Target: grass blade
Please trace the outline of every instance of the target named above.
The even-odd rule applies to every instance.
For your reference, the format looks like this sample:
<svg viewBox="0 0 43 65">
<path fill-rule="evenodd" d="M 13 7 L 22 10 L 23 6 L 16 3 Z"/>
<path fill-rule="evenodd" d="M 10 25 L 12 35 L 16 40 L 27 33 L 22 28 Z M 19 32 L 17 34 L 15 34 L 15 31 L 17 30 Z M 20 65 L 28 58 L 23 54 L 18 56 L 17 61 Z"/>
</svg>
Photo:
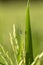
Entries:
<svg viewBox="0 0 43 65">
<path fill-rule="evenodd" d="M 32 39 L 31 32 L 30 21 L 29 8 L 29 0 L 28 1 L 26 14 L 26 33 L 25 31 L 26 37 L 25 41 L 26 45 L 26 65 L 30 65 L 32 63 L 33 59 L 33 55 L 32 44 Z"/>
</svg>

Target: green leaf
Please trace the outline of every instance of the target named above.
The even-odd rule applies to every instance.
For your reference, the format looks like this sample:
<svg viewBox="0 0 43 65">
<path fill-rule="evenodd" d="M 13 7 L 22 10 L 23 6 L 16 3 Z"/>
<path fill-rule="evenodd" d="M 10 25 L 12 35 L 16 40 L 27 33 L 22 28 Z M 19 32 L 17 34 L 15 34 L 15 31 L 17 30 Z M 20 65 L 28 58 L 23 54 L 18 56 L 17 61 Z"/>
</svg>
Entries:
<svg viewBox="0 0 43 65">
<path fill-rule="evenodd" d="M 32 63 L 33 59 L 33 55 L 32 44 L 32 40 L 31 31 L 30 20 L 29 7 L 29 0 L 28 1 L 27 5 L 26 18 L 26 33 L 25 31 L 26 37 L 25 41 L 26 45 L 26 65 L 30 65 Z"/>
</svg>

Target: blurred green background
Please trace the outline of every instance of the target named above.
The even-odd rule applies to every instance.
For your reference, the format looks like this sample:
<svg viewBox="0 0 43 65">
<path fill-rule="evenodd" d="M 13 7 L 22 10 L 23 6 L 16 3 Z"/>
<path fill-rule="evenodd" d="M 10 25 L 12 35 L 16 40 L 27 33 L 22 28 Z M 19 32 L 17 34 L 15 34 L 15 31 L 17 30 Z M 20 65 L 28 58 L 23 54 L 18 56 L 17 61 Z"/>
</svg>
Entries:
<svg viewBox="0 0 43 65">
<path fill-rule="evenodd" d="M 43 1 L 38 1 L 36 2 L 31 2 L 30 5 L 30 15 L 31 25 L 32 35 L 33 47 L 33 53 L 34 57 L 38 54 L 42 52 L 43 50 Z"/>
<path fill-rule="evenodd" d="M 12 32 L 12 25 L 15 24 L 18 29 L 18 25 L 21 31 L 22 29 L 22 35 L 24 40 L 25 36 L 24 34 L 25 32 L 25 28 L 26 14 L 26 9 L 27 1 L 23 0 L 25 1 L 6 1 L 5 3 L 5 0 L 2 1 L 0 0 L 0 43 L 4 45 L 6 49 L 7 48 L 10 52 L 11 50 L 7 47 L 9 46 L 10 48 L 10 44 L 8 43 L 10 43 L 9 38 L 9 32 L 13 33 Z M 30 3 L 30 15 L 31 29 L 32 36 L 33 50 L 33 54 L 34 58 L 35 56 L 43 51 L 43 1 L 40 0 L 40 1 L 33 0 L 35 1 L 31 0 Z M 7 46 L 6 47 L 6 45 L 7 45 Z"/>
</svg>

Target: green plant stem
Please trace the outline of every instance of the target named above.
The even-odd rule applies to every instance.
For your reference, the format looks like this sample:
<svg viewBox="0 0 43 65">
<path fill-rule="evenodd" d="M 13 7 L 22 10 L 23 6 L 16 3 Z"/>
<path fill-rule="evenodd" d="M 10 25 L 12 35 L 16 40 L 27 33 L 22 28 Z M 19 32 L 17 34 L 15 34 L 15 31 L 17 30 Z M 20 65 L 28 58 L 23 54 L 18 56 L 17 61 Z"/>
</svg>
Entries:
<svg viewBox="0 0 43 65">
<path fill-rule="evenodd" d="M 29 0 L 28 1 L 28 2 L 26 14 L 26 33 L 25 31 L 26 36 L 25 40 L 26 46 L 26 65 L 31 65 L 31 64 L 33 61 L 33 55 L 32 44 L 32 40 L 31 31 L 30 22 L 29 9 Z"/>
</svg>

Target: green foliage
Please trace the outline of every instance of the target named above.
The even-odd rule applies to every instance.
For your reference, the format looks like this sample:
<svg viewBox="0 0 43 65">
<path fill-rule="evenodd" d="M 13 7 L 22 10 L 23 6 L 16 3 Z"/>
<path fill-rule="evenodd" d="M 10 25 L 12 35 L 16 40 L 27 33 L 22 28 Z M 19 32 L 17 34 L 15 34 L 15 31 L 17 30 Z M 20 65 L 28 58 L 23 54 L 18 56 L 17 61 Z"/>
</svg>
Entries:
<svg viewBox="0 0 43 65">
<path fill-rule="evenodd" d="M 33 51 L 32 51 L 32 37 L 31 37 L 31 28 L 30 28 L 30 16 L 29 16 L 29 0 L 28 0 L 28 3 L 27 3 L 27 11 L 26 11 L 26 38 L 25 38 L 25 43 L 26 43 L 26 50 L 25 50 L 25 44 L 24 43 L 23 44 L 21 38 L 20 34 L 19 34 L 19 28 L 18 31 L 16 32 L 15 24 L 13 24 L 13 35 L 11 33 L 9 33 L 10 38 L 9 39 L 10 39 L 11 51 L 10 53 L 12 52 L 13 55 L 13 58 L 10 55 L 8 50 L 8 48 L 7 51 L 5 50 L 4 46 L 0 43 L 0 49 L 1 49 L 0 54 L 1 57 L 0 58 L 2 58 L 0 60 L 2 59 L 3 60 L 3 62 L 1 62 L 3 64 L 3 62 L 4 62 L 5 65 L 30 65 L 32 62 L 33 61 Z M 15 60 L 13 61 L 13 59 Z M 26 58 L 25 58 L 26 55 Z M 25 63 L 26 60 L 26 63 Z M 27 53 L 25 54 L 25 53 Z M 16 61 L 14 62 L 14 61 Z M 17 34 L 16 34 L 17 33 Z M 10 48 L 9 48 L 10 49 Z"/>
<path fill-rule="evenodd" d="M 43 51 L 41 54 L 37 55 L 35 59 L 34 60 L 31 65 L 43 65 L 41 63 L 43 60 L 42 61 L 43 55 Z"/>
<path fill-rule="evenodd" d="M 32 63 L 33 59 L 33 55 L 32 44 L 32 40 L 31 31 L 30 20 L 29 7 L 29 0 L 28 1 L 26 14 L 26 40 L 25 38 L 26 46 L 26 65 L 30 65 Z"/>
<path fill-rule="evenodd" d="M 19 46 L 19 44 L 18 44 L 18 39 L 16 38 L 16 29 L 15 29 L 15 24 L 13 24 L 13 36 L 11 35 L 11 33 L 9 33 L 9 36 L 10 36 L 10 44 L 13 52 L 13 55 L 14 57 L 13 57 L 15 59 L 15 63 L 14 64 L 12 58 L 10 57 L 10 55 L 9 55 L 9 51 L 7 50 L 6 52 L 3 45 L 2 44 L 0 44 L 0 49 L 2 50 L 0 51 L 0 60 L 1 62 L 0 62 L 0 64 L 2 64 L 2 65 L 4 64 L 4 65 L 9 65 L 10 64 L 10 65 L 24 65 L 24 62 L 25 60 L 24 59 L 26 58 L 24 57 L 24 50 L 23 50 L 24 48 L 22 47 L 23 45 L 21 45 L 21 47 Z M 18 58 L 18 56 L 20 57 Z M 1 61 L 2 58 L 2 61 Z M 4 61 L 2 62 L 2 61 Z M 13 40 L 14 40 L 14 41 Z M 21 49 L 20 48 L 21 48 Z M 19 49 L 20 49 L 20 50 Z M 19 55 L 20 54 L 20 55 Z M 18 60 L 19 59 L 19 60 Z"/>
<path fill-rule="evenodd" d="M 29 7 L 29 0 L 28 0 L 26 12 L 26 26 L 25 39 L 25 43 L 26 44 L 22 43 L 22 39 L 20 38 L 22 38 L 19 32 L 19 28 L 17 31 L 16 28 L 15 24 L 13 24 L 13 30 L 12 35 L 9 31 L 9 37 L 10 43 L 9 43 L 11 47 L 11 48 L 9 46 L 9 51 L 8 49 L 6 50 L 3 44 L 0 43 L 0 65 L 40 65 L 41 63 L 41 59 L 43 55 L 43 52 L 37 56 L 34 60 L 33 62 L 33 54 L 32 41 L 31 29 L 30 20 Z M 11 49 L 11 51 L 9 52 L 10 48 Z M 20 32 L 21 32 L 21 31 L 20 30 Z M 6 45 L 6 47 L 7 47 L 7 46 Z M 11 52 L 12 52 L 12 53 L 11 54 Z M 11 55 L 12 55 L 12 56 L 11 57 Z"/>
</svg>

